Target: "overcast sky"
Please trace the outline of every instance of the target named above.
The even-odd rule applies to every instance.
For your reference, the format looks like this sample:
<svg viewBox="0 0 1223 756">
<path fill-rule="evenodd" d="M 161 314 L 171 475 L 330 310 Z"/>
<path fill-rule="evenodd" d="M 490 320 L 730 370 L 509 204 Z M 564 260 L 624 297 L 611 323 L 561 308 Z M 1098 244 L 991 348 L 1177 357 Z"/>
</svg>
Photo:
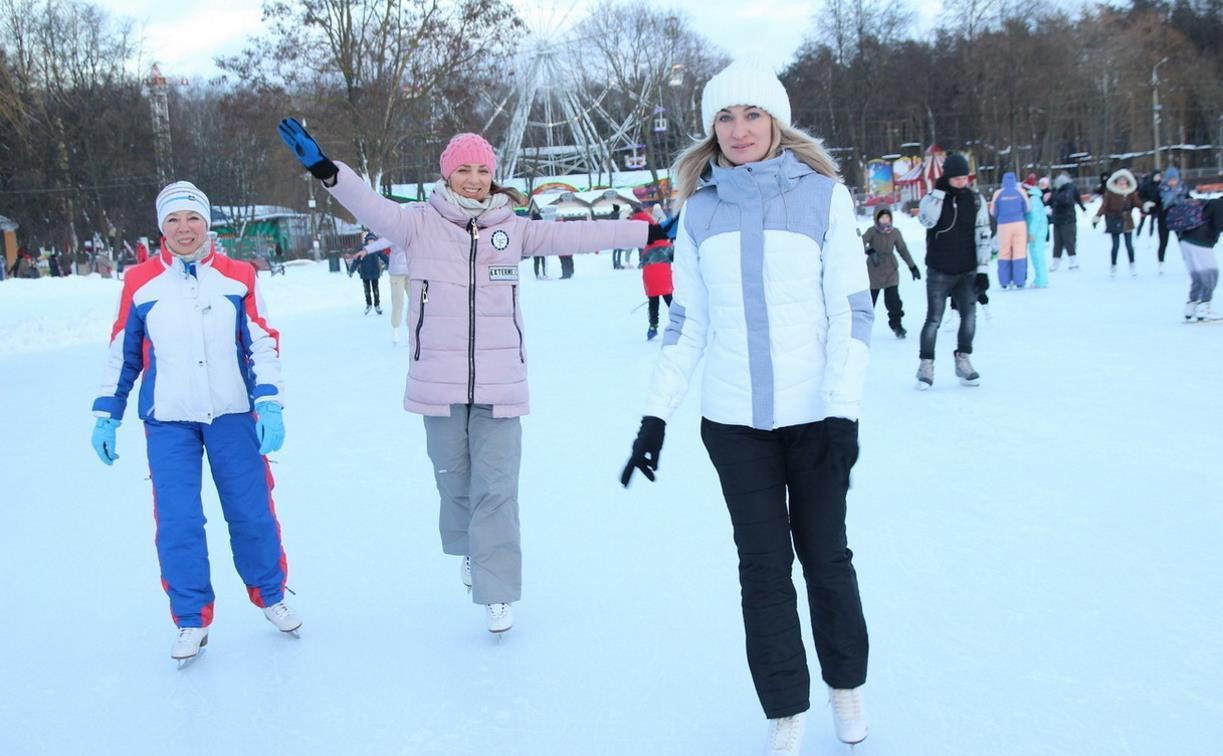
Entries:
<svg viewBox="0 0 1223 756">
<path fill-rule="evenodd" d="M 145 42 L 146 59 L 160 61 L 165 73 L 179 76 L 208 77 L 218 72 L 213 62 L 216 56 L 235 54 L 243 48 L 246 38 L 260 31 L 260 0 L 181 0 L 171 3 L 160 0 L 94 0 L 114 14 L 131 18 L 141 27 Z M 686 11 L 695 29 L 735 57 L 752 54 L 780 69 L 792 60 L 794 53 L 812 28 L 812 15 L 820 3 L 809 0 L 681 0 L 669 3 L 663 0 L 656 7 L 670 7 Z M 911 0 L 910 7 L 919 8 L 919 29 L 928 30 L 940 6 L 939 0 Z M 575 7 L 569 17 L 576 22 L 583 15 L 582 10 L 595 4 L 594 0 L 572 0 L 552 7 Z M 536 1 L 516 4 L 523 10 L 553 3 Z M 550 18 L 563 17 L 563 11 L 546 11 Z M 536 21 L 527 11 L 529 21 Z"/>
</svg>

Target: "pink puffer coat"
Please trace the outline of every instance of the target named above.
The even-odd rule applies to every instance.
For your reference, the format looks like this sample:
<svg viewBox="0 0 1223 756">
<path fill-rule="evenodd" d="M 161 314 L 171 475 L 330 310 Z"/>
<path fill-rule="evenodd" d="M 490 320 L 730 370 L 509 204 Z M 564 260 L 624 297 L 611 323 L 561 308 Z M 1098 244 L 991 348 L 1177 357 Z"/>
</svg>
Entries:
<svg viewBox="0 0 1223 756">
<path fill-rule="evenodd" d="M 495 418 L 519 416 L 529 412 L 526 353 L 523 342 L 523 323 L 519 305 L 518 266 L 524 256 L 583 253 L 616 248 L 640 248 L 646 245 L 648 224 L 634 221 L 578 221 L 562 223 L 530 220 L 516 216 L 509 207 L 489 210 L 471 223 L 462 211 L 435 192 L 425 204 L 401 205 L 376 193 L 347 166 L 340 162 L 336 185 L 328 189 L 359 221 L 405 251 L 410 270 L 409 321 L 411 358 L 404 401 L 405 409 L 424 415 L 449 416 L 451 404 L 491 404 Z"/>
</svg>

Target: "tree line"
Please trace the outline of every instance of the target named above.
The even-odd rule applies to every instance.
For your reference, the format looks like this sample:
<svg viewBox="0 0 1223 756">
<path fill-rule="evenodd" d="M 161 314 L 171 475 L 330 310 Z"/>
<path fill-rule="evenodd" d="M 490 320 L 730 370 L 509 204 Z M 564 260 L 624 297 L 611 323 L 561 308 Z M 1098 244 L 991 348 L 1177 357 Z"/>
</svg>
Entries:
<svg viewBox="0 0 1223 756">
<path fill-rule="evenodd" d="M 531 31 L 510 0 L 265 0 L 262 23 L 241 53 L 216 61 L 223 75 L 208 81 L 186 80 L 167 69 L 170 165 L 158 166 L 151 106 L 150 65 L 132 23 L 84 0 L 0 0 L 0 213 L 20 222 L 23 244 L 74 249 L 93 234 L 119 239 L 153 233 L 150 206 L 164 171 L 204 187 L 214 203 L 252 214 L 256 203 L 306 209 L 310 186 L 280 144 L 274 125 L 286 113 L 303 117 L 334 157 L 350 164 L 377 187 L 431 178 L 444 141 L 459 130 L 481 131 L 496 145 L 509 126 L 508 104 L 526 85 L 520 64 Z M 1013 169 L 1087 161 L 1094 167 L 1113 160 L 1109 155 L 1151 150 L 1151 68 L 1159 63 L 1162 143 L 1219 143 L 1223 121 L 1223 0 L 1132 1 L 1124 8 L 1093 6 L 1073 16 L 1050 5 L 999 0 L 949 0 L 930 39 L 916 39 L 917 19 L 896 0 L 826 0 L 812 19 L 812 36 L 781 74 L 792 96 L 794 119 L 835 149 L 850 183 L 860 183 L 862 163 L 911 143 L 973 149 L 979 161 Z M 569 80 L 583 102 L 598 102 L 607 133 L 628 122 L 639 125 L 614 146 L 621 160 L 631 151 L 656 173 L 704 131 L 699 119 L 700 88 L 730 57 L 694 31 L 683 12 L 643 0 L 601 0 L 564 40 Z"/>
</svg>

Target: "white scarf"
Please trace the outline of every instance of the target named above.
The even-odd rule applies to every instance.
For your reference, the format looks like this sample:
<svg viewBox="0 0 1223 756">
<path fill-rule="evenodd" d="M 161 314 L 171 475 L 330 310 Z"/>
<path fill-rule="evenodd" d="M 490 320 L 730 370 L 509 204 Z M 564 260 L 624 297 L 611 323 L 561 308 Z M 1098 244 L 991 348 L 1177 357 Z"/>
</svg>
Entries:
<svg viewBox="0 0 1223 756">
<path fill-rule="evenodd" d="M 500 193 L 490 194 L 485 200 L 477 200 L 459 195 L 449 188 L 443 178 L 435 186 L 435 192 L 440 192 L 442 197 L 465 213 L 467 217 L 473 219 L 478 217 L 488 210 L 499 208 L 508 204 L 509 196 Z"/>
</svg>

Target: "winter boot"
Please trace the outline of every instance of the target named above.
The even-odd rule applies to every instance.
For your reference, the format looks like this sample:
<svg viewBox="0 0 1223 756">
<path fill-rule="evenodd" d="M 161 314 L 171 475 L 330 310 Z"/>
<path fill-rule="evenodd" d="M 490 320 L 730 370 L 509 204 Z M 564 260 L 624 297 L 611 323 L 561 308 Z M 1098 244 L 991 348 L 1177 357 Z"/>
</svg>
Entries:
<svg viewBox="0 0 1223 756">
<path fill-rule="evenodd" d="M 978 386 L 980 381 L 980 376 L 973 368 L 968 355 L 957 351 L 954 353 L 955 359 L 955 372 L 962 385 L 969 386 Z"/>
<path fill-rule="evenodd" d="M 1050 266 L 1050 271 L 1056 271 L 1060 268 L 1061 257 L 1055 257 L 1052 262 Z"/>
<path fill-rule="evenodd" d="M 1069 255 L 1069 270 L 1077 270 L 1079 267 L 1076 255 Z"/>
<path fill-rule="evenodd" d="M 768 739 L 765 752 L 767 756 L 796 756 L 800 753 L 801 745 L 805 729 L 805 712 L 801 712 L 795 715 L 768 720 L 769 724 Z"/>
<path fill-rule="evenodd" d="M 179 629 L 178 635 L 172 647 L 171 658 L 180 661 L 195 657 L 207 643 L 208 637 L 208 628 L 184 627 Z"/>
<path fill-rule="evenodd" d="M 1184 313 L 1184 317 L 1186 321 L 1191 321 L 1195 318 L 1198 302 L 1191 300 L 1186 303 Z"/>
<path fill-rule="evenodd" d="M 649 325 L 647 332 L 647 340 L 653 340 L 657 336 L 658 332 L 658 325 Z"/>
<path fill-rule="evenodd" d="M 461 578 L 462 582 L 470 592 L 472 585 L 472 578 L 470 558 L 469 556 L 464 556 L 461 562 L 460 569 Z"/>
<path fill-rule="evenodd" d="M 491 633 L 498 634 L 507 631 L 512 628 L 512 609 L 510 603 L 494 603 L 486 605 L 487 628 Z"/>
<path fill-rule="evenodd" d="M 1214 321 L 1223 319 L 1223 314 L 1217 313 L 1212 310 L 1210 306 L 1210 302 L 1199 302 L 1196 307 L 1195 315 L 1198 322 Z"/>
<path fill-rule="evenodd" d="M 851 689 L 829 689 L 829 703 L 832 708 L 835 732 L 839 740 L 850 745 L 862 742 L 868 736 L 867 720 L 861 693 L 861 687 Z"/>
<path fill-rule="evenodd" d="M 282 601 L 263 609 L 264 616 L 282 632 L 289 633 L 296 632 L 303 624 L 298 615 Z"/>
<path fill-rule="evenodd" d="M 917 385 L 915 386 L 920 390 L 926 390 L 932 387 L 934 374 L 934 363 L 933 359 L 920 359 L 919 368 L 916 374 Z"/>
</svg>

